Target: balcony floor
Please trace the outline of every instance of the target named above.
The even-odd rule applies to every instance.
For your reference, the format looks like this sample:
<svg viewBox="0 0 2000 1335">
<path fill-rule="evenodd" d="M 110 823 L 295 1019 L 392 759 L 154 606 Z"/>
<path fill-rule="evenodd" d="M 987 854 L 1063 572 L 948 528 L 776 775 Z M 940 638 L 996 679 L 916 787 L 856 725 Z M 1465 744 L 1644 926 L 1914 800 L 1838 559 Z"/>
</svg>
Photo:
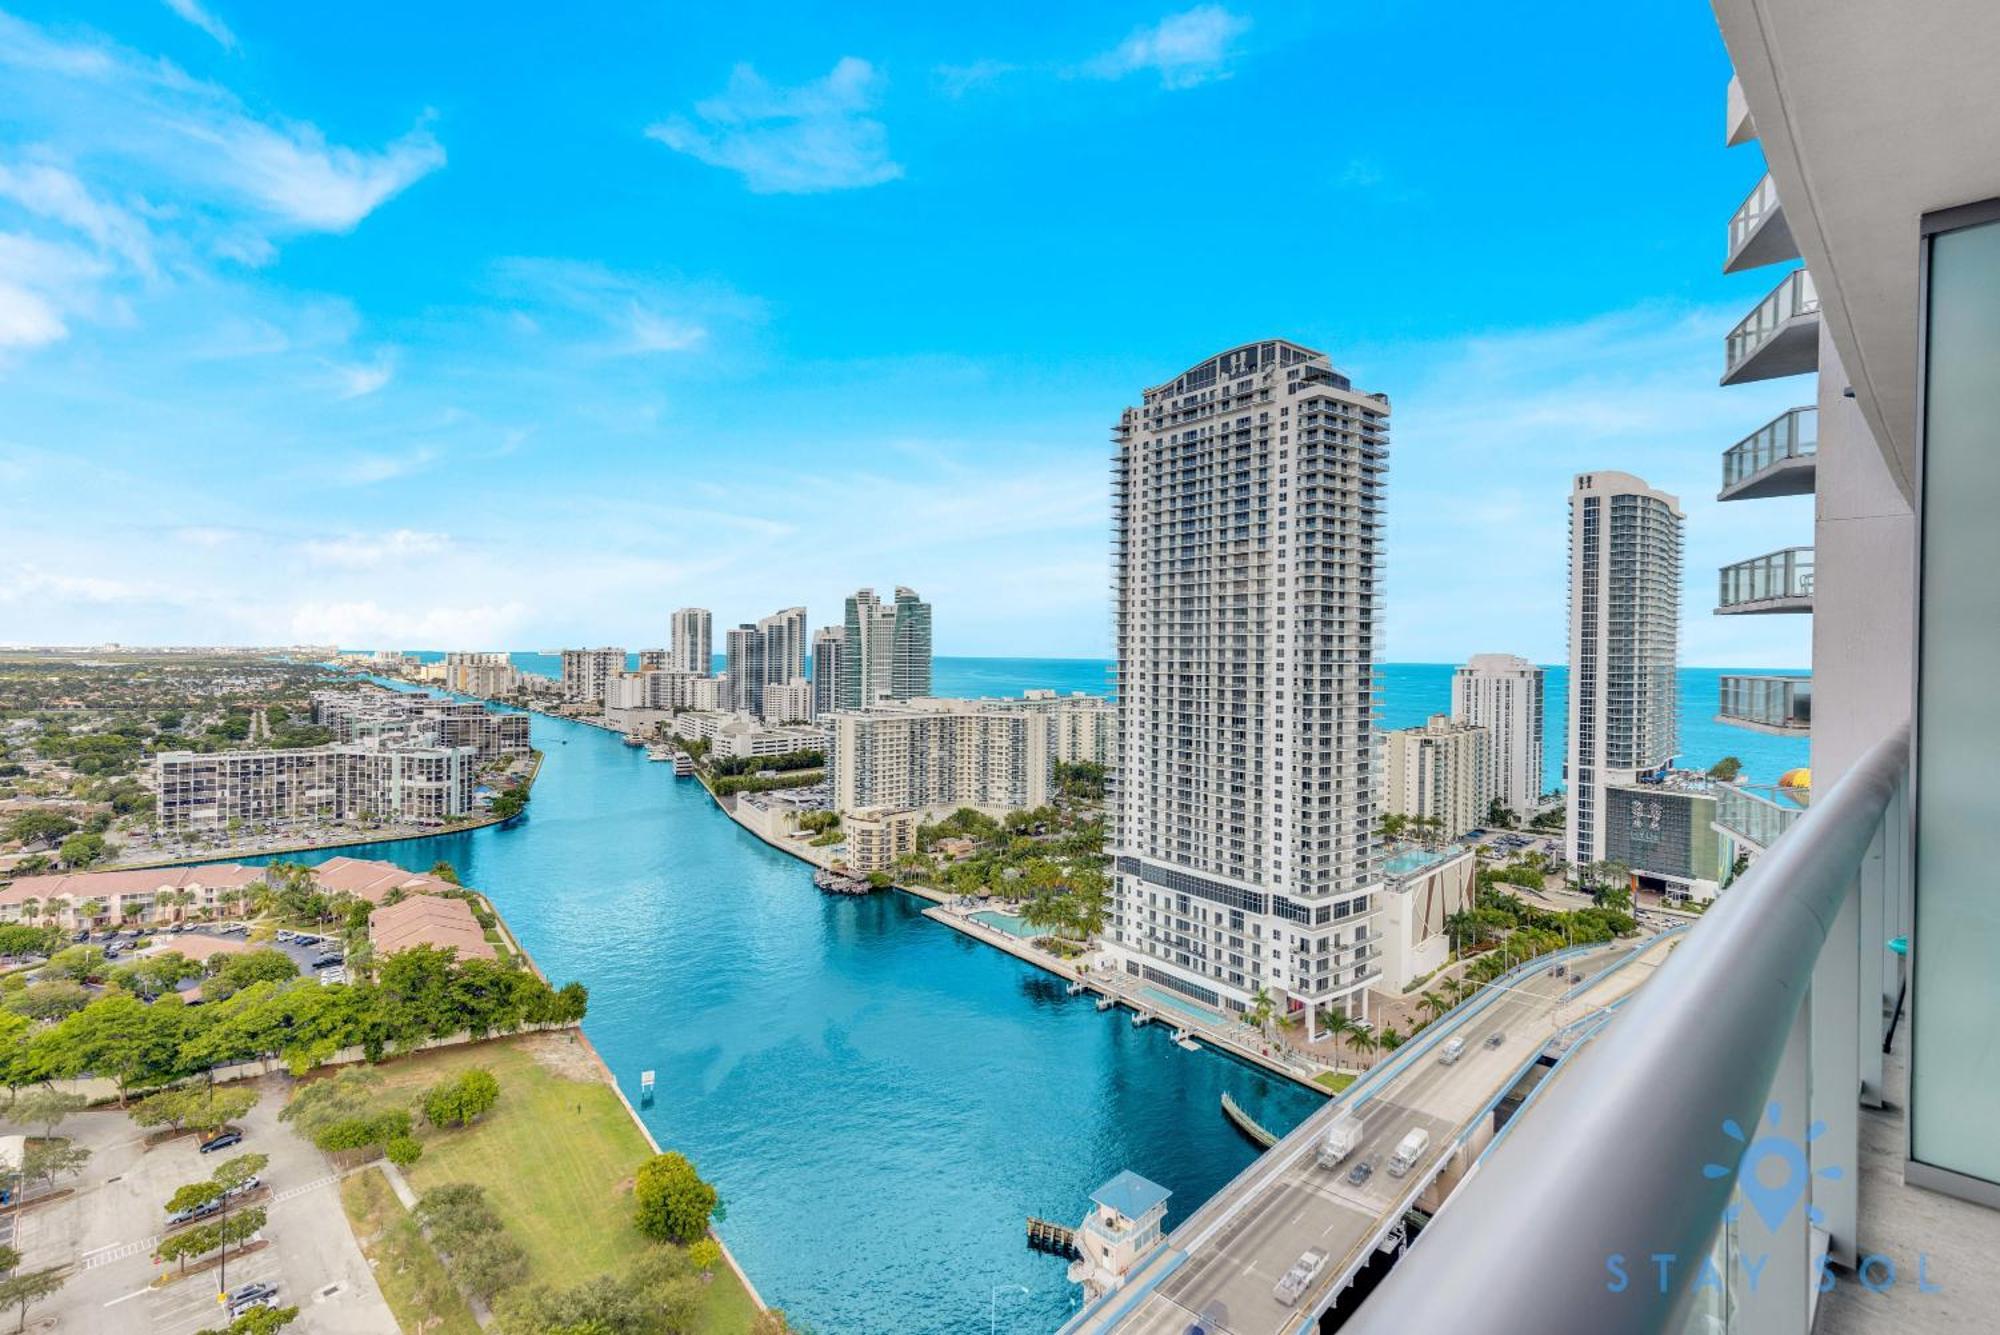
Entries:
<svg viewBox="0 0 2000 1335">
<path fill-rule="evenodd" d="M 1748 602 L 1716 607 L 1716 615 L 1808 614 L 1813 610 L 1813 602 L 1810 595 L 1762 599 Z"/>
<path fill-rule="evenodd" d="M 1906 1014 L 1884 1066 L 1885 1108 L 1860 1110 L 1860 1243 L 1863 1251 L 1893 1258 L 1897 1281 L 1880 1294 L 1866 1290 L 1848 1273 L 1838 1270 L 1836 1287 L 1821 1296 L 1814 1331 L 1816 1335 L 1951 1335 L 1994 1331 L 2000 1307 L 2000 1213 L 1905 1184 L 1908 1019 Z M 1928 1281 L 1941 1287 L 1937 1293 L 1919 1293 L 1916 1270 L 1919 1255 L 1925 1256 Z"/>
</svg>

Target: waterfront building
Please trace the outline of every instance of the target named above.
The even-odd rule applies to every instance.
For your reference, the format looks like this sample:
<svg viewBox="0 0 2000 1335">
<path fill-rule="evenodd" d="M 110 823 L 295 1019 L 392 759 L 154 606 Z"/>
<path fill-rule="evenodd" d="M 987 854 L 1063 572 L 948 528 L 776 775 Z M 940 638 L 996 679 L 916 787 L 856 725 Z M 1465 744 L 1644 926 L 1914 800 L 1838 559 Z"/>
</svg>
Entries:
<svg viewBox="0 0 2000 1335">
<path fill-rule="evenodd" d="M 1478 654 L 1453 672 L 1451 718 L 1485 728 L 1490 736 L 1486 752 L 1487 781 L 1492 797 L 1523 823 L 1532 818 L 1539 809 L 1543 793 L 1545 673 L 1541 667 L 1509 654 Z M 1480 823 L 1484 825 L 1487 813 L 1481 812 Z"/>
<path fill-rule="evenodd" d="M 1451 840 L 1484 825 L 1492 799 L 1488 758 L 1492 738 L 1484 727 L 1456 721 L 1445 715 L 1433 715 L 1423 726 L 1386 732 L 1383 746 L 1385 774 L 1384 811 L 1430 823 L 1438 837 Z"/>
<path fill-rule="evenodd" d="M 685 708 L 706 711 L 718 711 L 725 707 L 727 683 L 725 678 L 710 675 L 688 679 Z"/>
<path fill-rule="evenodd" d="M 561 651 L 562 681 L 565 697 L 574 702 L 603 703 L 608 680 L 627 668 L 628 656 L 623 648 L 604 647 L 595 649 L 565 649 Z"/>
<path fill-rule="evenodd" d="M 378 960 L 423 945 L 452 951 L 460 960 L 473 958 L 493 960 L 498 957 L 467 901 L 460 898 L 429 894 L 415 894 L 371 911 L 368 918 L 369 942 Z"/>
<path fill-rule="evenodd" d="M 947 809 L 968 806 L 994 811 L 1044 806 L 1052 790 L 1051 731 L 1047 717 L 1029 710 L 988 708 L 983 701 L 920 699 L 903 702 L 880 702 L 865 710 L 838 710 L 822 719 L 828 746 L 827 768 L 833 808 L 843 812 L 872 808 Z"/>
<path fill-rule="evenodd" d="M 445 655 L 443 686 L 452 691 L 489 698 L 508 695 L 518 688 L 520 674 L 507 654 L 495 652 L 450 652 Z"/>
<path fill-rule="evenodd" d="M 712 614 L 707 608 L 684 607 L 674 611 L 671 620 L 670 649 L 670 667 L 675 671 L 702 676 L 713 675 L 713 647 Z"/>
<path fill-rule="evenodd" d="M 843 709 L 863 708 L 880 700 L 903 700 L 928 696 L 932 682 L 931 607 L 909 588 L 897 587 L 892 604 L 884 605 L 872 589 L 863 589 L 846 599 L 843 651 L 840 660 L 841 675 L 836 705 Z"/>
<path fill-rule="evenodd" d="M 1127 1169 L 1091 1193 L 1092 1210 L 1074 1234 L 1079 1257 L 1071 1266 L 1072 1279 L 1082 1284 L 1085 1305 L 1120 1287 L 1133 1267 L 1156 1248 L 1164 1236 L 1164 1215 L 1171 1192 Z"/>
<path fill-rule="evenodd" d="M 922 813 L 916 810 L 867 808 L 844 813 L 841 826 L 846 846 L 845 862 L 848 870 L 858 874 L 891 870 L 902 857 L 917 850 L 917 832 L 922 822 Z"/>
<path fill-rule="evenodd" d="M 1605 470 L 1577 475 L 1570 497 L 1569 656 L 1565 854 L 1578 866 L 1606 859 L 1606 789 L 1666 773 L 1675 755 L 1680 582 L 1684 523 L 1677 499 L 1630 474 Z"/>
<path fill-rule="evenodd" d="M 810 721 L 816 716 L 813 684 L 803 677 L 795 677 L 785 683 L 767 683 L 763 688 L 761 718 L 767 723 L 777 724 Z"/>
<path fill-rule="evenodd" d="M 766 668 L 765 659 L 766 639 L 754 624 L 744 623 L 725 632 L 726 675 L 728 680 L 727 707 L 734 711 L 751 714 L 760 713 Z"/>
<path fill-rule="evenodd" d="M 845 629 L 839 626 L 827 626 L 814 633 L 812 644 L 811 679 L 813 686 L 815 716 L 829 713 L 839 706 L 839 695 L 846 638 Z"/>
<path fill-rule="evenodd" d="M 321 690 L 310 696 L 311 722 L 330 730 L 336 743 L 367 742 L 398 742 L 437 746 L 474 748 L 481 763 L 530 752 L 530 720 L 526 714 L 494 712 L 478 701 L 444 699 L 431 695 L 366 688 L 359 690 Z"/>
<path fill-rule="evenodd" d="M 731 715 L 715 729 L 712 736 L 713 754 L 718 758 L 732 760 L 771 757 L 810 751 L 825 751 L 827 742 L 825 733 L 819 728 L 801 725 L 763 726 L 743 715 Z"/>
<path fill-rule="evenodd" d="M 1476 907 L 1477 853 L 1473 847 L 1450 845 L 1440 849 L 1409 842 L 1386 850 L 1383 862 L 1384 874 L 1379 942 L 1382 977 L 1379 991 L 1401 994 L 1417 979 L 1444 967 L 1457 944 L 1451 940 L 1448 926 L 1453 915 Z"/>
<path fill-rule="evenodd" d="M 642 649 L 639 653 L 639 671 L 667 671 L 672 669 L 672 655 L 670 649 L 656 648 L 654 649 Z"/>
<path fill-rule="evenodd" d="M 807 676 L 807 615 L 804 607 L 792 607 L 763 618 L 756 625 L 763 639 L 764 685 L 781 684 Z"/>
<path fill-rule="evenodd" d="M 161 753 L 155 760 L 156 827 L 172 833 L 218 833 L 240 827 L 291 827 L 367 817 L 409 824 L 435 824 L 472 814 L 479 752 L 472 746 L 449 747 L 385 740 L 277 750 Z"/>
<path fill-rule="evenodd" d="M 17 877 L 0 890 L 0 921 L 50 923 L 70 931 L 102 923 L 159 924 L 218 916 L 242 905 L 242 893 L 265 880 L 265 867 L 233 864 L 199 865 Z M 451 890 L 450 884 L 429 874 L 413 873 L 389 863 L 339 856 L 307 869 L 320 890 L 329 895 L 346 894 L 377 904 L 393 889 L 407 894 Z M 87 921 L 77 910 L 94 900 L 103 908 Z"/>
<path fill-rule="evenodd" d="M 1242 1012 L 1261 989 L 1315 1026 L 1325 1006 L 1365 1019 L 1380 874 L 1374 851 L 1376 788 L 1372 715 L 1383 476 L 1387 466 L 1390 406 L 1386 396 L 1357 391 L 1322 353 L 1279 339 L 1233 348 L 1147 390 L 1114 427 L 1112 560 L 1118 664 L 1118 770 L 1111 831 L 1116 893 L 1106 949 L 1125 972 L 1204 1003 Z"/>
</svg>

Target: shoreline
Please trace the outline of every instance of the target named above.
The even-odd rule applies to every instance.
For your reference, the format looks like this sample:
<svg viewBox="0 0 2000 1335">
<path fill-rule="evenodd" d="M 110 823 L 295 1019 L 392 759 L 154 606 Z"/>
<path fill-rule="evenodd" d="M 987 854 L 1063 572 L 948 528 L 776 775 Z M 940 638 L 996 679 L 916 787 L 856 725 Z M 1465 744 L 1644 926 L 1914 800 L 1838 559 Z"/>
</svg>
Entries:
<svg viewBox="0 0 2000 1335">
<path fill-rule="evenodd" d="M 1150 1022 L 1169 1023 L 1179 1030 L 1197 1017 L 1152 1003 L 1100 982 L 1103 975 L 1095 974 L 1050 954 L 1009 933 L 978 923 L 948 907 L 954 897 L 930 887 L 895 884 L 886 890 L 929 902 L 921 915 L 1069 983 L 1081 982 L 1089 994 L 1113 998 L 1114 1006 L 1150 1016 Z M 1317 1080 L 1227 1034 L 1196 1030 L 1197 1040 L 1215 1049 L 1220 1055 L 1238 1060 L 1326 1097 L 1333 1093 Z M 725 798 L 716 797 L 704 780 L 701 784 L 717 808 L 737 826 L 769 846 L 817 869 L 826 865 L 740 818 Z M 1227 1024 L 1230 1019 L 1218 1012 L 1214 1023 Z"/>
</svg>

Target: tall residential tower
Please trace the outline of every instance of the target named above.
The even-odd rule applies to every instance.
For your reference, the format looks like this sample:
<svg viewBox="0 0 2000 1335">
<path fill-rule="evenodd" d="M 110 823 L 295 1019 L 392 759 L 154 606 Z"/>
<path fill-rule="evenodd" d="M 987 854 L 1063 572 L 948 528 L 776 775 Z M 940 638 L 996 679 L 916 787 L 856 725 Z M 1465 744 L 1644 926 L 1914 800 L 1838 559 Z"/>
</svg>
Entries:
<svg viewBox="0 0 2000 1335">
<path fill-rule="evenodd" d="M 1514 655 L 1479 653 L 1455 671 L 1452 684 L 1451 718 L 1488 729 L 1489 743 L 1486 752 L 1488 783 L 1493 797 L 1524 823 L 1536 814 L 1543 790 L 1545 670 Z"/>
<path fill-rule="evenodd" d="M 1570 497 L 1570 591 L 1565 854 L 1575 866 L 1605 860 L 1607 789 L 1665 773 L 1676 749 L 1676 676 L 1684 521 L 1677 499 L 1624 472 L 1601 471 L 1577 475 Z"/>
<path fill-rule="evenodd" d="M 669 664 L 672 670 L 706 677 L 713 674 L 713 646 L 712 617 L 709 609 L 686 607 L 675 610 L 671 620 L 671 647 Z"/>
<path fill-rule="evenodd" d="M 1323 354 L 1282 340 L 1231 348 L 1148 390 L 1114 427 L 1112 560 L 1118 656 L 1118 771 L 1112 833 L 1116 894 L 1108 949 L 1127 973 L 1209 1004 L 1243 1012 L 1260 989 L 1311 1023 L 1321 1007 L 1364 1015 L 1367 982 L 1376 975 L 1375 784 L 1371 711 L 1389 400 L 1354 389 Z"/>
<path fill-rule="evenodd" d="M 846 600 L 844 639 L 836 704 L 841 708 L 863 708 L 881 699 L 911 699 L 929 695 L 931 688 L 931 606 L 910 589 L 898 586 L 892 605 L 884 605 L 872 589 L 861 589 Z"/>
</svg>

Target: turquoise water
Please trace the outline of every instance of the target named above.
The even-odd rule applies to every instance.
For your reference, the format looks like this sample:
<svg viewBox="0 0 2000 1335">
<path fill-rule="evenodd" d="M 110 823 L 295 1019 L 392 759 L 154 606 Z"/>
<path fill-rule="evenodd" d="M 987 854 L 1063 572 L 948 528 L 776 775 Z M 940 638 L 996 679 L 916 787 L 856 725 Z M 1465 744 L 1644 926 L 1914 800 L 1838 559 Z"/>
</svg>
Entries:
<svg viewBox="0 0 2000 1335">
<path fill-rule="evenodd" d="M 1026 1251 L 1025 1216 L 1080 1220 L 1090 1191 L 1128 1167 L 1172 1189 L 1171 1219 L 1180 1218 L 1250 1162 L 1254 1152 L 1218 1110 L 1227 1090 L 1263 1124 L 1283 1133 L 1319 1104 L 1318 1095 L 1217 1054 L 1175 1048 L 1167 1025 L 1133 1029 L 1124 1011 L 1097 1013 L 1092 996 L 1067 997 L 1062 981 L 921 916 L 922 903 L 901 895 L 829 896 L 814 891 L 805 866 L 749 836 L 716 810 L 701 788 L 598 729 L 535 716 L 532 735 L 547 757 L 527 818 L 516 826 L 322 853 L 381 858 L 418 870 L 445 859 L 494 900 L 523 944 L 554 980 L 581 979 L 592 990 L 585 1030 L 636 1104 L 640 1071 L 658 1071 L 657 1100 L 642 1113 L 661 1144 L 684 1151 L 719 1188 L 728 1210 L 719 1230 L 764 1296 L 824 1333 L 985 1331 L 996 1286 L 998 1293 L 997 1331 L 1053 1330 L 1076 1303 L 1061 1261 Z"/>
<path fill-rule="evenodd" d="M 970 915 L 973 920 L 1007 933 L 1016 937 L 1031 938 L 1041 934 L 1023 919 L 1017 916 L 994 910 L 975 912 Z"/>
<path fill-rule="evenodd" d="M 1715 721 L 1720 675 L 1737 669 L 1683 668 L 1679 672 L 1681 764 L 1705 769 L 1727 754 L 1741 759 L 1747 778 L 1771 784 L 1786 770 L 1809 763 L 1806 739 L 1755 733 Z M 1110 663 L 1106 660 L 939 657 L 934 662 L 933 690 L 944 696 L 1014 695 L 1031 688 L 1108 693 Z M 1430 714 L 1449 712 L 1452 664 L 1385 664 L 1378 670 L 1378 716 L 1383 728 L 1405 728 L 1423 723 Z M 1548 668 L 1545 707 L 1545 781 L 1551 789 L 1561 784 L 1566 716 L 1567 668 Z M 544 654 L 515 652 L 511 657 L 520 669 L 559 677 L 560 660 Z M 422 652 L 419 657 L 432 660 L 442 655 Z"/>
<path fill-rule="evenodd" d="M 1384 859 L 1383 868 L 1388 875 L 1404 875 L 1421 869 L 1444 859 L 1448 854 L 1442 851 L 1433 851 L 1422 849 L 1411 849 L 1394 854 Z"/>
</svg>

